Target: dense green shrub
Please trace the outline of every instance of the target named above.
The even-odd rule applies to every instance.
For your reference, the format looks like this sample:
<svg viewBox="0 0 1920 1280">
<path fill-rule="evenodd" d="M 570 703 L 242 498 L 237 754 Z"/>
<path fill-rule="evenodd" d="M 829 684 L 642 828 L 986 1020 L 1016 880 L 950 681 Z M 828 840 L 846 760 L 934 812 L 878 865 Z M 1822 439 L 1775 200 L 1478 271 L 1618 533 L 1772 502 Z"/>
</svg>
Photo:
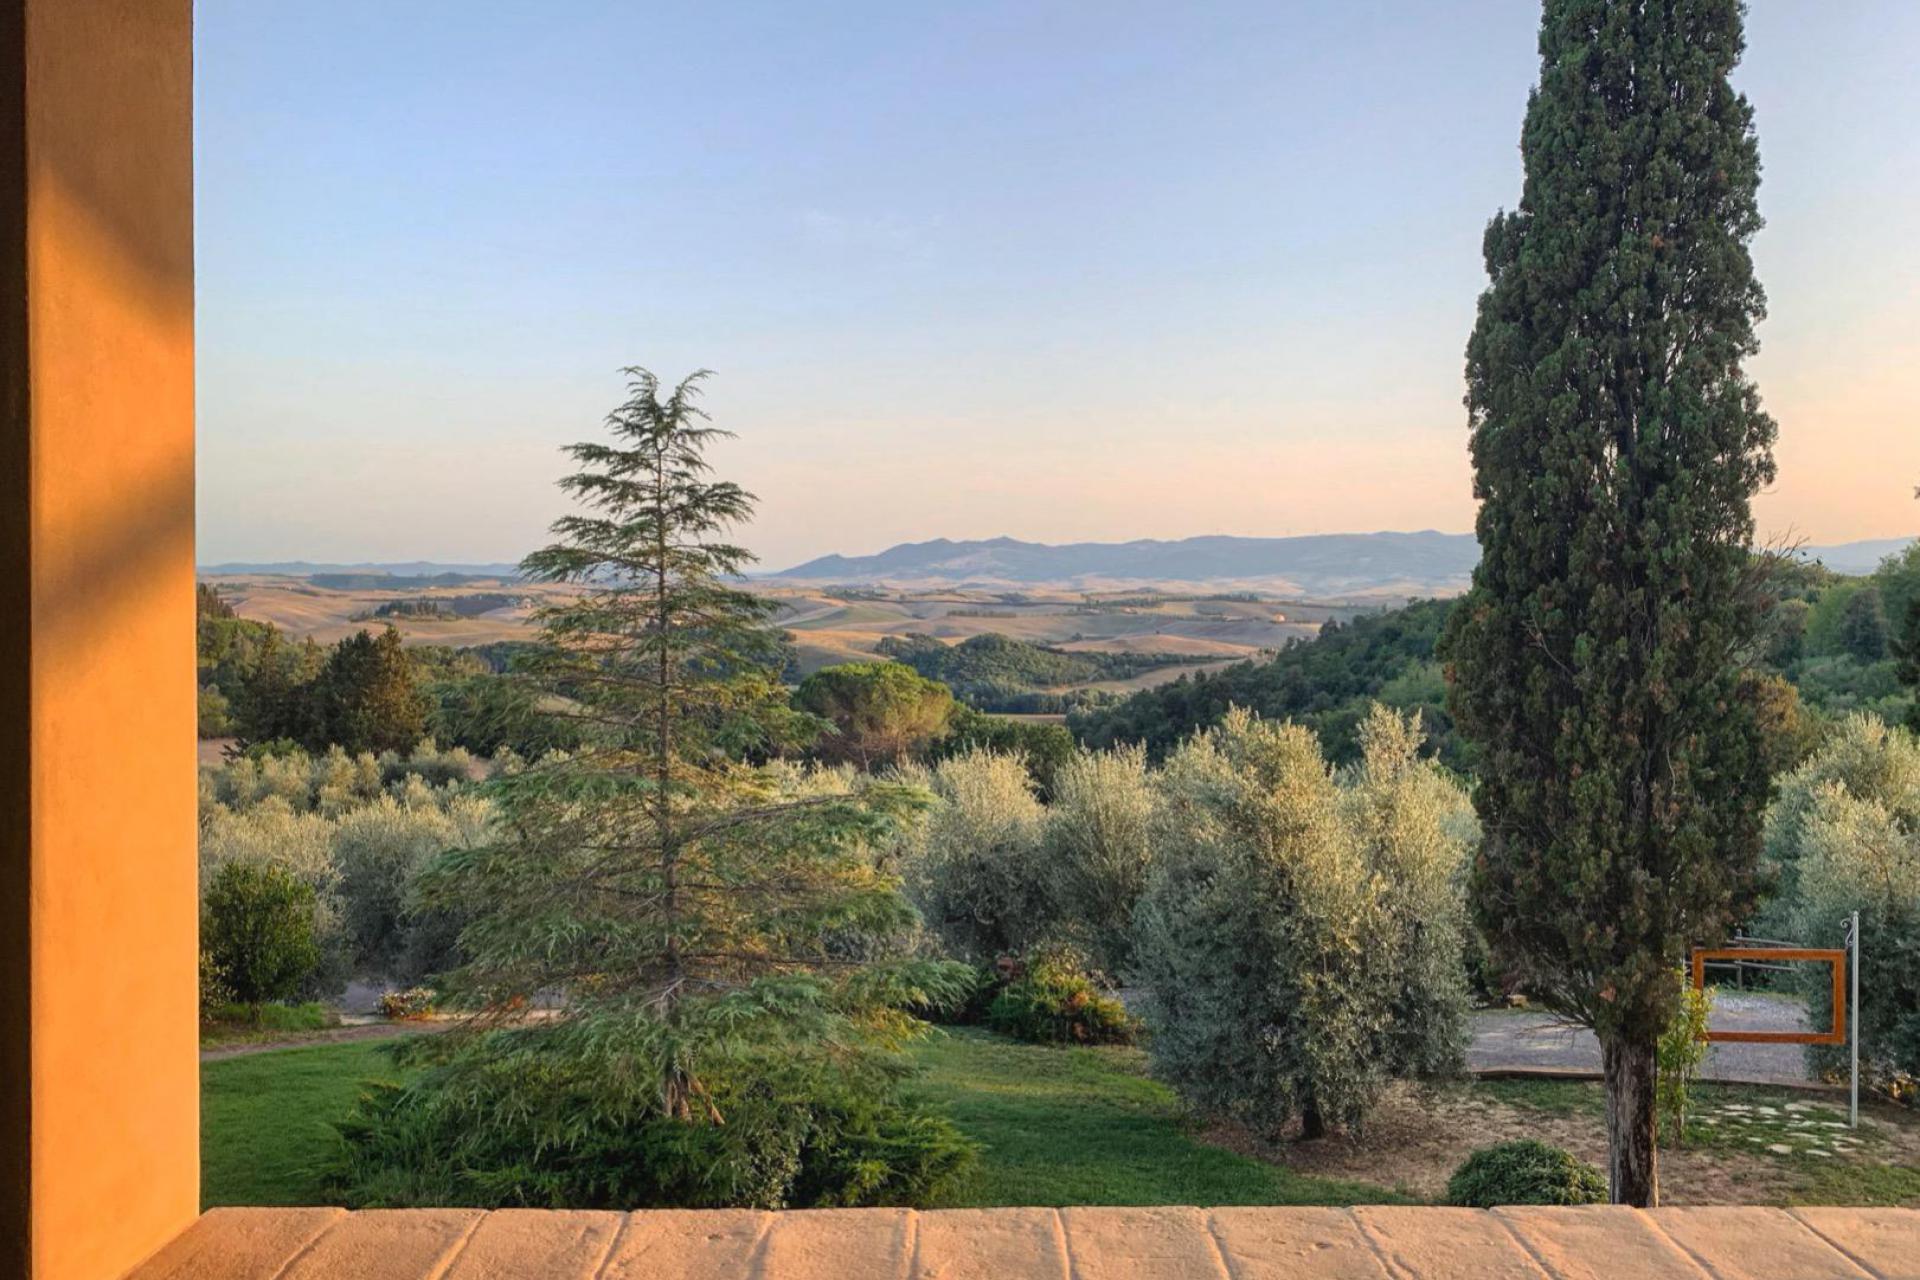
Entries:
<svg viewBox="0 0 1920 1280">
<path fill-rule="evenodd" d="M 234 1002 L 233 993 L 209 950 L 204 945 L 198 951 L 198 981 L 200 1016 L 203 1021 L 214 1020 L 218 1015 L 218 1011 Z"/>
<path fill-rule="evenodd" d="M 431 788 L 456 787 L 486 776 L 487 768 L 463 747 L 443 749 L 432 738 L 417 742 L 405 756 L 396 751 L 383 752 L 378 758 L 382 785 L 389 790 L 408 785 L 416 780 Z"/>
<path fill-rule="evenodd" d="M 429 987 L 413 987 L 403 990 L 390 990 L 382 994 L 379 1003 L 379 1009 L 382 1016 L 390 1020 L 398 1021 L 419 1020 L 431 1017 L 435 1011 L 436 992 Z"/>
<path fill-rule="evenodd" d="M 1421 756 L 1423 737 L 1418 716 L 1374 706 L 1356 730 L 1361 757 L 1339 775 L 1342 820 L 1373 878 L 1385 920 L 1372 962 L 1389 974 L 1389 1026 L 1386 1038 L 1388 1068 L 1397 1074 L 1430 1077 L 1449 1075 L 1462 1067 L 1468 1009 L 1468 936 L 1473 932 L 1465 907 L 1465 875 L 1480 832 L 1466 792 L 1451 774 Z"/>
<path fill-rule="evenodd" d="M 436 1067 L 410 1088 L 382 1087 L 365 1096 L 341 1129 L 347 1147 L 333 1187 L 348 1205 L 387 1207 L 441 1206 L 571 1208 L 735 1207 L 784 1208 L 930 1204 L 971 1165 L 975 1149 L 947 1119 L 898 1097 L 899 1064 L 856 1056 L 840 1069 L 765 1056 L 703 1075 L 705 1109 L 690 1119 L 674 1119 L 644 1105 L 620 1115 L 605 1114 L 606 1092 L 593 1064 L 543 1031 L 498 1032 L 482 1068 Z"/>
<path fill-rule="evenodd" d="M 491 807 L 478 797 L 464 794 L 439 795 L 416 778 L 411 786 L 339 815 L 330 831 L 330 856 L 338 872 L 344 922 L 357 965 L 367 971 L 418 979 L 456 964 L 458 922 L 440 922 L 412 900 L 412 884 L 430 861 L 450 849 L 471 847 L 484 841 L 490 829 Z"/>
<path fill-rule="evenodd" d="M 1007 984 L 1014 963 L 1008 958 L 993 966 L 965 965 L 966 976 L 958 982 L 959 991 L 954 998 L 925 1010 L 924 1017 L 932 1024 L 944 1026 L 979 1026 L 985 1024 L 992 1004 Z"/>
<path fill-rule="evenodd" d="M 231 736 L 235 730 L 229 698 L 217 688 L 203 685 L 198 690 L 197 709 L 198 735 L 199 739 L 211 739 Z"/>
<path fill-rule="evenodd" d="M 236 1001 L 256 1008 L 269 1001 L 287 1000 L 299 993 L 322 959 L 314 931 L 314 889 L 282 866 L 256 862 L 231 862 L 217 870 L 205 894 L 201 942 L 215 972 Z"/>
<path fill-rule="evenodd" d="M 1900 722 L 1911 702 L 1900 686 L 1898 663 L 1890 659 L 1867 663 L 1843 653 L 1811 656 L 1794 663 L 1787 673 L 1806 705 L 1820 715 L 1830 718 L 1858 712 L 1870 713 L 1890 722 Z"/>
<path fill-rule="evenodd" d="M 1510 1205 L 1576 1205 L 1605 1203 L 1609 1197 L 1606 1178 L 1600 1171 L 1562 1149 L 1533 1139 L 1520 1139 L 1477 1150 L 1452 1175 L 1447 1186 L 1447 1204 L 1478 1209 Z"/>
<path fill-rule="evenodd" d="M 1362 764 L 1336 780 L 1311 733 L 1301 726 L 1272 724 L 1237 710 L 1173 754 L 1160 774 L 1154 859 L 1137 914 L 1136 967 L 1154 1069 L 1200 1111 L 1237 1119 L 1270 1138 L 1297 1118 L 1310 1137 L 1329 1124 L 1357 1125 L 1388 1078 L 1453 1071 L 1463 1055 L 1466 1005 L 1461 947 L 1460 869 L 1475 834 L 1463 793 L 1432 764 L 1415 758 L 1419 731 L 1396 713 L 1376 709 L 1363 728 Z"/>
<path fill-rule="evenodd" d="M 1000 989 L 987 1010 L 986 1023 L 992 1030 L 1022 1041 L 1049 1044 L 1130 1044 L 1137 1028 L 1120 1001 L 1098 993 L 1077 954 L 1063 948 L 1047 948 L 1028 956 L 1019 975 Z"/>
</svg>

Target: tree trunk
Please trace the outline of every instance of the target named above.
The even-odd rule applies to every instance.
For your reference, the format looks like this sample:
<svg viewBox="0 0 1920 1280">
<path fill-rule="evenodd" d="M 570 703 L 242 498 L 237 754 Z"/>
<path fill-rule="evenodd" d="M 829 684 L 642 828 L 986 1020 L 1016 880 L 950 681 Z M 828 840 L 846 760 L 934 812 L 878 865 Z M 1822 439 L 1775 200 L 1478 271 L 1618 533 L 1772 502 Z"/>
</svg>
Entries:
<svg viewBox="0 0 1920 1280">
<path fill-rule="evenodd" d="M 1653 1043 L 1615 1039 L 1602 1042 L 1609 1152 L 1609 1182 L 1613 1203 L 1646 1208 L 1658 1205 L 1658 1174 L 1656 1088 L 1657 1062 Z"/>
<path fill-rule="evenodd" d="M 1326 1135 L 1327 1129 L 1324 1117 L 1315 1099 L 1309 1097 L 1303 1105 L 1301 1115 L 1301 1136 L 1303 1140 L 1319 1139 Z"/>
</svg>

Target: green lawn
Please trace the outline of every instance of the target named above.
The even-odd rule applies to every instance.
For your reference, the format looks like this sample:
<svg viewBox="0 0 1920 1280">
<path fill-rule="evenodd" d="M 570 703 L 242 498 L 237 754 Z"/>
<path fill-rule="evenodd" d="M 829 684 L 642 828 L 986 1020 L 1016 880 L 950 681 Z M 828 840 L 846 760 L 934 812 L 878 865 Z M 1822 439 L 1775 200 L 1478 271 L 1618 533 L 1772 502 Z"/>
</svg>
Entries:
<svg viewBox="0 0 1920 1280">
<path fill-rule="evenodd" d="M 1312 1178 L 1196 1141 L 1184 1129 L 1176 1099 L 1167 1087 L 1146 1077 L 1144 1055 L 1135 1048 L 1041 1048 L 1014 1043 L 986 1032 L 955 1029 L 936 1036 L 918 1051 L 928 1072 L 914 1087 L 946 1108 L 958 1126 L 985 1148 L 980 1165 L 950 1202 L 955 1205 L 1349 1204 L 1359 1202 L 1404 1202 L 1404 1198 L 1374 1186 Z"/>
<path fill-rule="evenodd" d="M 202 1205 L 301 1205 L 323 1203 L 322 1174 L 336 1151 L 338 1139 L 331 1125 L 349 1111 L 365 1080 L 396 1079 L 395 1068 L 378 1043 L 362 1042 L 259 1053 L 202 1064 Z"/>
<path fill-rule="evenodd" d="M 1377 1187 L 1307 1177 L 1195 1141 L 1184 1128 L 1172 1092 L 1145 1077 L 1143 1056 L 1135 1049 L 1046 1049 L 1016 1044 L 984 1032 L 963 1030 L 937 1034 L 918 1049 L 928 1072 L 912 1087 L 946 1108 L 958 1125 L 984 1147 L 982 1162 L 950 1202 L 955 1205 L 1341 1204 L 1402 1199 Z M 322 1202 L 322 1175 L 338 1141 L 330 1125 L 347 1112 L 365 1079 L 394 1079 L 394 1067 L 378 1044 L 356 1043 L 262 1053 L 203 1064 L 203 1200 L 205 1204 L 289 1205 Z"/>
</svg>

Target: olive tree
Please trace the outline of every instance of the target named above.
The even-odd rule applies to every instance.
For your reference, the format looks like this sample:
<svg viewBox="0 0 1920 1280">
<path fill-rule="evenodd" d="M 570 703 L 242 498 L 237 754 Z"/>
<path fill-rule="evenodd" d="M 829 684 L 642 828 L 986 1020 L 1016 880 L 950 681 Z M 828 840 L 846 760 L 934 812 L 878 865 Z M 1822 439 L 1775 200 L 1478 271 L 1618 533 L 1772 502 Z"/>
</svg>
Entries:
<svg viewBox="0 0 1920 1280">
<path fill-rule="evenodd" d="M 1197 1110 L 1243 1122 L 1264 1136 L 1277 1137 L 1297 1119 L 1303 1136 L 1319 1136 L 1330 1124 L 1356 1128 L 1388 1079 L 1447 1070 L 1460 1060 L 1465 1002 L 1460 937 L 1459 869 L 1471 839 L 1460 791 L 1412 755 L 1415 728 L 1379 710 L 1368 720 L 1362 765 L 1342 779 L 1331 772 L 1311 731 L 1236 711 L 1177 750 L 1159 775 L 1152 862 L 1136 916 L 1134 972 L 1142 986 L 1154 1068 Z"/>
<path fill-rule="evenodd" d="M 1078 752 L 1063 763 L 1054 774 L 1053 797 L 1046 816 L 1044 866 L 1065 932 L 1083 944 L 1091 960 L 1111 975 L 1122 975 L 1130 967 L 1132 955 L 1132 916 L 1146 881 L 1152 845 L 1153 793 L 1144 748 L 1132 745 L 1107 752 Z"/>
<path fill-rule="evenodd" d="M 936 802 L 904 866 L 907 889 L 927 925 L 953 955 L 982 963 L 1048 939 L 1056 914 L 1044 862 L 1045 810 L 1034 793 L 1034 784 L 1022 757 L 975 749 L 940 762 L 931 773 Z"/>
<path fill-rule="evenodd" d="M 1859 1030 L 1863 1069 L 1875 1079 L 1920 1075 L 1920 739 L 1858 714 L 1841 723 L 1824 749 L 1783 781 L 1768 822 L 1768 848 L 1791 887 L 1780 912 L 1781 925 L 1809 945 L 1838 945 L 1853 911 L 1861 912 L 1861 990 L 1870 994 L 1861 1007 Z M 1831 987 L 1824 970 L 1810 967 L 1804 976 L 1804 991 L 1815 1026 L 1831 1019 Z M 1817 1071 L 1844 1068 L 1845 1048 L 1808 1046 L 1810 1065 Z"/>
</svg>

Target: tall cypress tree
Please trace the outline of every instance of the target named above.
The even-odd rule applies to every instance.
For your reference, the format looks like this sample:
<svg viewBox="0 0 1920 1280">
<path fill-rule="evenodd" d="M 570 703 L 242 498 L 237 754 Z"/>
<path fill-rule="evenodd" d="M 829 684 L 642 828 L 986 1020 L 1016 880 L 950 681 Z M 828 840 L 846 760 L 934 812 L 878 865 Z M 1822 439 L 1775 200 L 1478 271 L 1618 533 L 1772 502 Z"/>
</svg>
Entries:
<svg viewBox="0 0 1920 1280">
<path fill-rule="evenodd" d="M 1758 228 L 1759 162 L 1750 106 L 1728 83 L 1744 44 L 1741 0 L 1544 0 L 1540 83 L 1530 96 L 1523 132 L 1524 186 L 1519 209 L 1496 216 L 1484 236 L 1488 286 L 1466 354 L 1481 563 L 1446 638 L 1455 716 L 1485 752 L 1477 800 L 1486 838 L 1475 876 L 1475 910 L 1491 941 L 1546 1003 L 1595 1029 L 1603 1049 L 1613 1199 L 1630 1205 L 1656 1203 L 1655 1040 L 1675 1001 L 1674 971 L 1691 945 L 1718 941 L 1755 901 L 1762 813 L 1768 789 L 1761 734 L 1737 682 L 1761 620 L 1749 498 L 1772 477 L 1774 428 L 1743 368 L 1765 308 L 1748 249 Z"/>
</svg>

